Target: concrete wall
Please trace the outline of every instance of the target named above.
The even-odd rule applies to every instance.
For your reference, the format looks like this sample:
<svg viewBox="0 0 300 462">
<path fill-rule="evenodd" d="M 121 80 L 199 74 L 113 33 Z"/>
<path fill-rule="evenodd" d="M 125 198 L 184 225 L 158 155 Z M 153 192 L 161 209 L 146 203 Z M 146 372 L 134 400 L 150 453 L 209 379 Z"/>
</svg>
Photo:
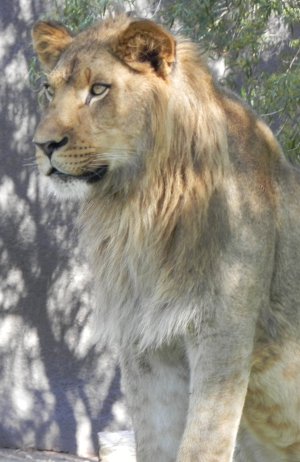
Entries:
<svg viewBox="0 0 300 462">
<path fill-rule="evenodd" d="M 76 212 L 72 204 L 61 205 L 44 196 L 43 185 L 33 165 L 34 149 L 31 140 L 37 119 L 36 96 L 28 85 L 28 64 L 32 56 L 30 41 L 30 27 L 37 18 L 54 5 L 54 1 L 24 0 L 1 0 L 0 25 L 0 98 L 1 102 L 0 131 L 0 317 L 0 446 L 5 447 L 52 449 L 85 455 L 95 453 L 97 449 L 96 433 L 105 429 L 113 430 L 126 428 L 128 422 L 120 391 L 120 378 L 114 354 L 101 345 L 90 345 L 89 322 L 93 301 L 89 291 L 90 279 L 88 266 L 78 249 L 76 232 L 73 225 Z"/>
</svg>

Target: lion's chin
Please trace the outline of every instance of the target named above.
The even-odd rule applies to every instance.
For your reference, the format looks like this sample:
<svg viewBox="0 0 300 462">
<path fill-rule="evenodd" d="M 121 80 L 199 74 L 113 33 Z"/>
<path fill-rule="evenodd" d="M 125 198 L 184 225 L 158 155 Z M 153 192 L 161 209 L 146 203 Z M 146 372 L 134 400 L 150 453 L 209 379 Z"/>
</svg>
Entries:
<svg viewBox="0 0 300 462">
<path fill-rule="evenodd" d="M 88 183 L 74 179 L 70 179 L 67 181 L 63 181 L 57 177 L 44 177 L 45 185 L 47 192 L 51 195 L 60 200 L 66 200 L 81 201 L 85 199 L 89 195 L 91 186 Z"/>
<path fill-rule="evenodd" d="M 102 167 L 93 172 L 89 172 L 78 176 L 63 173 L 53 168 L 44 178 L 47 190 L 50 194 L 61 200 L 84 200 L 90 193 L 92 185 L 102 180 L 108 169 L 107 165 Z"/>
</svg>

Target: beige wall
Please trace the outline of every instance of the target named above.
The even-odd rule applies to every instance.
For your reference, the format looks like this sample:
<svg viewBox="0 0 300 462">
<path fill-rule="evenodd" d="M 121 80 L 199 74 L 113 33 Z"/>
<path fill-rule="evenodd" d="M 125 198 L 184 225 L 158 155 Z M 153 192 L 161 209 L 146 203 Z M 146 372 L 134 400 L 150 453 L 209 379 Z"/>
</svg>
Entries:
<svg viewBox="0 0 300 462">
<path fill-rule="evenodd" d="M 0 275 L 0 447 L 33 447 L 43 449 L 53 449 L 81 454 L 93 453 L 97 451 L 96 435 L 99 430 L 125 428 L 127 421 L 119 389 L 119 374 L 113 353 L 99 345 L 90 345 L 88 321 L 93 303 L 89 290 L 90 278 L 87 264 L 79 252 L 73 223 L 76 212 L 71 204 L 59 205 L 45 196 L 42 183 L 33 166 L 33 148 L 31 140 L 36 121 L 35 95 L 28 85 L 28 64 L 32 54 L 30 43 L 30 25 L 55 1 L 21 0 L 1 0 L 0 25 L 0 97 L 1 101 L 0 130 Z"/>
</svg>

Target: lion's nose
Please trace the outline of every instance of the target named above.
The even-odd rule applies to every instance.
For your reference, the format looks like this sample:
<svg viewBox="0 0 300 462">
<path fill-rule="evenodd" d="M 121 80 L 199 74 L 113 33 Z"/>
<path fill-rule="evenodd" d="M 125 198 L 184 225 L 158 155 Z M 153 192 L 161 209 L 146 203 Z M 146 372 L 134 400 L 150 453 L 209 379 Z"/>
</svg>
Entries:
<svg viewBox="0 0 300 462">
<path fill-rule="evenodd" d="M 59 141 L 52 140 L 45 142 L 40 142 L 33 140 L 35 144 L 43 150 L 43 151 L 49 158 L 50 159 L 54 151 L 64 146 L 68 143 L 68 137 L 66 136 Z"/>
</svg>

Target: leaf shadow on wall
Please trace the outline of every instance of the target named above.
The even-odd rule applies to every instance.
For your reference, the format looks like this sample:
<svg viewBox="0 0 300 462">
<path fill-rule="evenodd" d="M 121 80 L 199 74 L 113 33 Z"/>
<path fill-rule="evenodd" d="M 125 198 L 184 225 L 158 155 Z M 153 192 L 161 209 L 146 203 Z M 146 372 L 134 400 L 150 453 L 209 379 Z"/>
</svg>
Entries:
<svg viewBox="0 0 300 462">
<path fill-rule="evenodd" d="M 0 370 L 1 376 L 0 411 L 1 415 L 0 432 L 0 445 L 7 447 L 33 447 L 41 449 L 52 449 L 81 454 L 97 452 L 97 432 L 107 428 L 112 430 L 126 428 L 127 421 L 118 407 L 122 396 L 120 390 L 120 376 L 114 353 L 100 344 L 94 345 L 89 341 L 89 320 L 93 303 L 90 288 L 91 279 L 88 266 L 78 249 L 75 227 L 76 207 L 71 204 L 59 204 L 44 195 L 42 182 L 33 165 L 34 151 L 31 140 L 37 120 L 36 113 L 35 96 L 27 83 L 29 62 L 32 56 L 30 33 L 31 24 L 43 11 L 42 2 L 31 0 L 27 2 L 12 2 L 4 0 L 2 4 L 1 22 L 4 39 L 0 49 L 1 64 L 5 77 L 0 85 L 1 107 L 6 109 L 2 112 L 0 127 L 1 160 L 0 183 L 0 265 L 1 269 L 0 290 L 1 317 L 0 334 Z"/>
</svg>

